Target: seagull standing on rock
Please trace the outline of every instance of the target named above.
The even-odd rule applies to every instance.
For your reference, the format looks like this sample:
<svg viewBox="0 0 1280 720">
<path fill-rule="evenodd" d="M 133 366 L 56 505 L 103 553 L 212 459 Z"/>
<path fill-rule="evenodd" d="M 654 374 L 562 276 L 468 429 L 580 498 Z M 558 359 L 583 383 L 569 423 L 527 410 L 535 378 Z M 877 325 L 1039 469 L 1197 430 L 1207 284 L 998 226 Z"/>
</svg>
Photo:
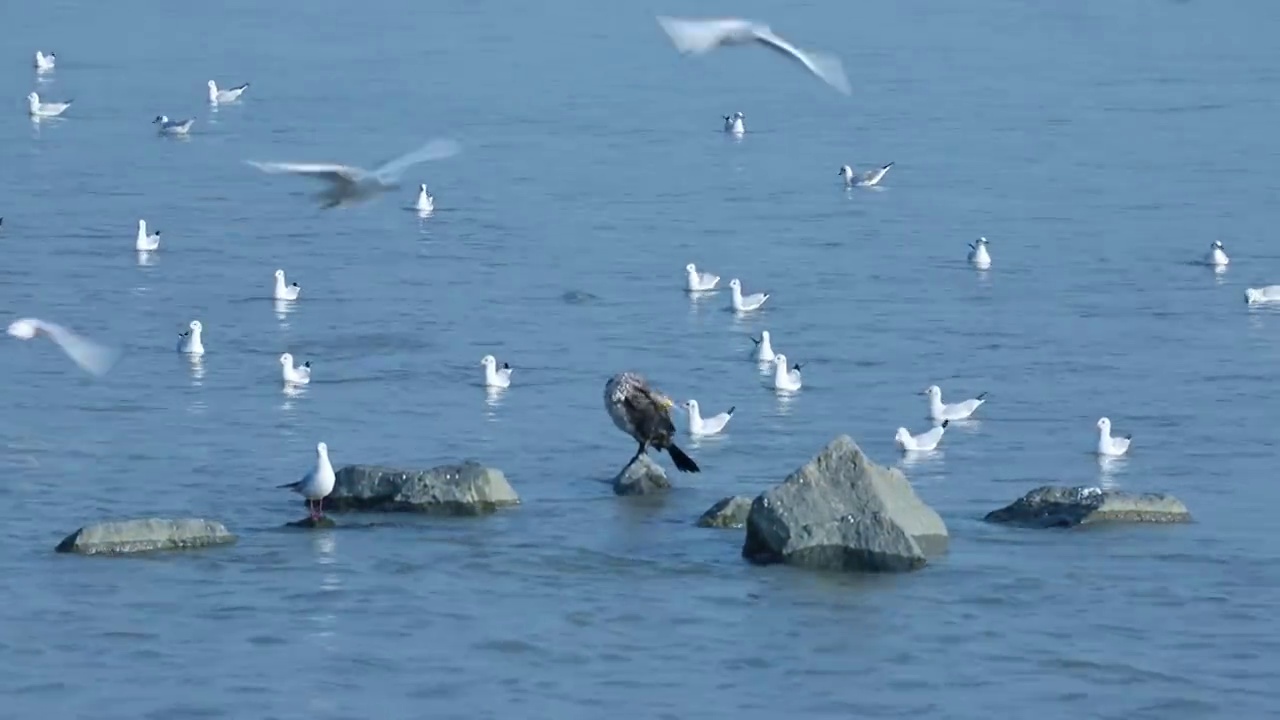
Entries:
<svg viewBox="0 0 1280 720">
<path fill-rule="evenodd" d="M 676 467 L 680 472 L 700 472 L 698 465 L 673 442 L 676 430 L 670 415 L 674 402 L 659 391 L 650 388 L 643 376 L 632 372 L 625 372 L 614 375 L 607 381 L 604 390 L 604 405 L 611 419 L 618 428 L 640 443 L 635 454 L 628 462 L 628 466 L 641 456 L 650 446 L 667 451 Z"/>
<path fill-rule="evenodd" d="M 329 457 L 326 443 L 321 442 L 316 445 L 317 455 L 316 466 L 300 480 L 277 487 L 291 489 L 306 498 L 309 515 L 312 520 L 320 520 L 323 516 L 323 499 L 333 492 L 336 481 L 336 476 Z M 313 508 L 312 502 L 317 503 Z"/>
</svg>

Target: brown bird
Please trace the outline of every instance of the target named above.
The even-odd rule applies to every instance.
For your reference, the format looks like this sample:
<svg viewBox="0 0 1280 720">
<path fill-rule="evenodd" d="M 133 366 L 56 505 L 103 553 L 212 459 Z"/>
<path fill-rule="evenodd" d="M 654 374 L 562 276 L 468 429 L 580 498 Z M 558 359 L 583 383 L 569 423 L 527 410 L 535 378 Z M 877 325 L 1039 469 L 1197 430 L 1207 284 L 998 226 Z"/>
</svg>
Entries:
<svg viewBox="0 0 1280 720">
<path fill-rule="evenodd" d="M 639 448 L 630 462 L 634 462 L 650 446 L 667 451 L 677 469 L 683 472 L 700 472 L 699 466 L 672 441 L 676 431 L 670 415 L 674 402 L 663 394 L 649 387 L 645 379 L 637 373 L 624 372 L 614 376 L 607 381 L 604 391 L 604 405 L 615 426 L 639 442 Z"/>
</svg>

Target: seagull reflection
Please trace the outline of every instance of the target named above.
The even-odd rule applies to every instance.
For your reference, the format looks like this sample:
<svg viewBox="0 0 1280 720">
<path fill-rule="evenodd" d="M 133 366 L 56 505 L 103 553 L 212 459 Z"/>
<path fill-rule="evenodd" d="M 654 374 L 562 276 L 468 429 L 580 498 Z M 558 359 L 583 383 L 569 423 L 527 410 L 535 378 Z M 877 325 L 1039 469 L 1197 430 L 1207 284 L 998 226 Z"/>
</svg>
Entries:
<svg viewBox="0 0 1280 720">
<path fill-rule="evenodd" d="M 506 388 L 492 387 L 486 385 L 486 403 L 490 408 L 495 409 L 501 407 L 503 398 L 507 390 Z M 492 421 L 496 420 L 496 416 L 490 413 L 488 418 Z"/>
<path fill-rule="evenodd" d="M 289 314 L 293 312 L 296 308 L 296 301 L 280 300 L 273 300 L 273 307 L 278 320 L 283 323 Z"/>
<path fill-rule="evenodd" d="M 205 370 L 203 362 L 203 356 L 199 355 L 187 354 L 184 356 L 189 360 L 193 383 L 192 381 L 193 386 L 200 386 L 205 375 Z"/>
<path fill-rule="evenodd" d="M 797 391 L 792 391 L 775 389 L 775 393 L 777 401 L 777 410 L 779 415 L 788 415 L 792 412 L 792 407 L 799 394 Z"/>
<path fill-rule="evenodd" d="M 910 468 L 928 465 L 940 462 L 945 458 L 945 452 L 939 449 L 927 451 L 912 450 L 904 452 L 901 457 L 900 464 L 903 468 Z"/>
<path fill-rule="evenodd" d="M 1129 457 L 1123 456 L 1098 456 L 1099 472 L 1099 486 L 1105 490 L 1112 490 L 1118 486 L 1117 478 L 1125 472 Z"/>
<path fill-rule="evenodd" d="M 137 265 L 140 267 L 149 267 L 156 264 L 156 254 L 150 251 L 137 251 Z"/>
</svg>

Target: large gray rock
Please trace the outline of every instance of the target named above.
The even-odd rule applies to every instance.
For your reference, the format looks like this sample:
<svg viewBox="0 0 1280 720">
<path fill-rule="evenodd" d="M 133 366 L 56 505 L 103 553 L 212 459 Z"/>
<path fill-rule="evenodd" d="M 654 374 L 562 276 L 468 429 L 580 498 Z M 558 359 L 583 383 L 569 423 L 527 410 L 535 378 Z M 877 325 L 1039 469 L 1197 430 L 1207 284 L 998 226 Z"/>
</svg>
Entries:
<svg viewBox="0 0 1280 720">
<path fill-rule="evenodd" d="M 615 493 L 620 496 L 629 496 L 658 494 L 670 490 L 671 484 L 664 470 L 646 455 L 642 454 L 623 469 L 613 480 L 613 488 Z"/>
<path fill-rule="evenodd" d="M 498 508 L 520 504 L 519 498 L 500 470 L 483 466 L 473 460 L 457 465 L 446 465 L 422 471 L 410 471 L 378 466 L 352 465 L 337 470 L 334 490 L 324 501 L 324 511 L 409 512 L 449 515 L 480 515 L 495 512 Z"/>
<path fill-rule="evenodd" d="M 745 523 L 751 508 L 752 502 L 751 498 L 740 496 L 730 496 L 718 501 L 700 516 L 696 523 L 698 527 L 719 528 L 731 528 L 742 527 Z"/>
<path fill-rule="evenodd" d="M 812 569 L 875 572 L 915 570 L 925 565 L 929 556 L 945 551 L 949 541 L 947 529 L 937 513 L 920 500 L 901 471 L 877 465 L 869 460 L 849 436 L 838 436 L 811 461 L 794 472 L 779 485 L 758 496 L 752 503 L 742 555 L 749 560 L 760 564 L 783 563 Z"/>
<path fill-rule="evenodd" d="M 985 517 L 985 521 L 1037 528 L 1064 527 L 1110 522 L 1141 523 L 1168 523 L 1191 522 L 1191 516 L 1185 505 L 1175 497 L 1163 494 L 1138 494 L 1087 487 L 1044 486 L 1031 491 L 1005 508 L 993 511 Z"/>
<path fill-rule="evenodd" d="M 194 548 L 233 543 L 237 538 L 221 523 L 200 518 L 178 519 L 148 518 L 106 522 L 83 527 L 66 537 L 56 548 L 56 552 L 87 554 L 121 554 Z"/>
</svg>

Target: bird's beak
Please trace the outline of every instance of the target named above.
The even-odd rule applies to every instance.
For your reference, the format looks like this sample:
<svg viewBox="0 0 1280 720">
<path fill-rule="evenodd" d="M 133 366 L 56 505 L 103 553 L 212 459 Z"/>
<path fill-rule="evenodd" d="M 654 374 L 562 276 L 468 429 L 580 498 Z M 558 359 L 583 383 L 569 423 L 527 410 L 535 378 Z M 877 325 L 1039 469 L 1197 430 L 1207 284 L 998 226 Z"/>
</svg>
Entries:
<svg viewBox="0 0 1280 720">
<path fill-rule="evenodd" d="M 662 406 L 666 409 L 670 409 L 674 407 L 674 401 L 669 398 L 664 397 L 661 401 Z"/>
</svg>

